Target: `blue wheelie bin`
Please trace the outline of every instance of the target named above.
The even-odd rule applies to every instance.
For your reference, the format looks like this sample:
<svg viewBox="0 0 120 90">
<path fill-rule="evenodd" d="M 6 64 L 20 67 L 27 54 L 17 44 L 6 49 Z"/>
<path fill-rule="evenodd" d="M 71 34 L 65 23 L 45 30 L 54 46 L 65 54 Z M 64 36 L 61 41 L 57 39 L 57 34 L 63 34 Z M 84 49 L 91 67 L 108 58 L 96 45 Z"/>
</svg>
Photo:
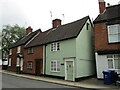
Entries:
<svg viewBox="0 0 120 90">
<path fill-rule="evenodd" d="M 116 81 L 115 78 L 115 74 L 116 74 L 115 70 L 108 70 L 110 71 L 112 83 L 114 83 Z"/>
<path fill-rule="evenodd" d="M 103 72 L 104 80 L 104 84 L 111 84 L 112 82 L 111 71 L 107 70 L 104 70 Z"/>
</svg>

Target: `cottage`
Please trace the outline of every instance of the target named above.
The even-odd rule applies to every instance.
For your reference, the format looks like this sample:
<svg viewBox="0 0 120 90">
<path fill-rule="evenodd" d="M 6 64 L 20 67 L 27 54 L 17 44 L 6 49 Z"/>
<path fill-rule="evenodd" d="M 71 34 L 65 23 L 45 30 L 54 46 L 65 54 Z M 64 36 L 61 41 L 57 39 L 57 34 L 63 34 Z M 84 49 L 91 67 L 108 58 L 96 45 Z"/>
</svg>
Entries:
<svg viewBox="0 0 120 90">
<path fill-rule="evenodd" d="M 119 72 L 120 74 L 120 4 L 106 7 L 105 4 L 104 0 L 99 0 L 99 7 L 100 13 L 94 21 L 93 24 L 94 22 L 94 30 L 95 50 L 96 62 L 97 74 L 97 78 L 103 78 L 103 70 L 110 70 L 108 69 L 116 70 L 118 74 Z"/>
<path fill-rule="evenodd" d="M 21 70 L 19 71 L 23 71 L 23 67 L 24 53 L 24 45 L 37 34 L 38 31 L 32 32 L 32 28 L 30 27 L 29 26 L 26 30 L 26 36 L 16 42 L 9 47 L 10 51 L 9 51 L 8 68 L 9 71 L 14 71 L 15 72 Z"/>
<path fill-rule="evenodd" d="M 93 27 L 90 19 L 89 16 L 88 16 L 79 20 L 63 25 L 61 25 L 61 20 L 57 19 L 56 18 L 53 22 L 53 28 L 49 30 L 47 35 L 45 39 L 44 51 L 44 71 L 45 75 L 47 75 L 61 77 L 65 78 L 65 80 L 75 81 L 75 79 L 79 79 L 78 78 L 90 76 L 95 74 L 95 69 L 94 54 L 93 37 Z"/>
<path fill-rule="evenodd" d="M 36 37 L 26 44 L 24 48 L 25 52 L 24 55 L 25 53 L 24 62 L 24 67 L 23 72 L 26 73 L 38 75 L 40 75 L 44 74 L 44 69 L 43 54 L 43 44 L 44 40 L 46 37 L 46 35 L 47 31 L 45 32 L 40 32 Z"/>
</svg>

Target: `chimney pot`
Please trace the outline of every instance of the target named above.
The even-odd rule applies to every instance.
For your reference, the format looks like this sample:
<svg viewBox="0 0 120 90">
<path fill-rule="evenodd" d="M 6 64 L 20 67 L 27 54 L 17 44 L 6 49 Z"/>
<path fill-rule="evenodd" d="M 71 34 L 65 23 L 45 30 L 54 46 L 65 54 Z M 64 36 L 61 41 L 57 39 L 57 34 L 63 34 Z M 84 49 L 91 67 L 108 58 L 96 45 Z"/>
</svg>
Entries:
<svg viewBox="0 0 120 90">
<path fill-rule="evenodd" d="M 27 29 L 26 27 L 26 35 L 32 32 L 33 29 L 32 29 L 30 25 Z"/>
<path fill-rule="evenodd" d="M 103 0 L 99 0 L 99 13 L 103 13 L 106 8 L 105 1 Z"/>
<path fill-rule="evenodd" d="M 61 20 L 59 19 L 54 19 L 52 22 L 53 28 L 55 28 L 61 25 Z"/>
</svg>

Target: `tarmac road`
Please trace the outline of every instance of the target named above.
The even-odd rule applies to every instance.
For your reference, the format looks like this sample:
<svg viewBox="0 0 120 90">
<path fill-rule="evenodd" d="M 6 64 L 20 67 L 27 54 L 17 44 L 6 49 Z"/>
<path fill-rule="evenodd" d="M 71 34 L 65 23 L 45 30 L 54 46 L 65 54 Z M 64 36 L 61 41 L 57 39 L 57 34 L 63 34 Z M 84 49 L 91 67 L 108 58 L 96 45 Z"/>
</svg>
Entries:
<svg viewBox="0 0 120 90">
<path fill-rule="evenodd" d="M 68 86 L 57 84 L 47 82 L 34 80 L 20 77 L 10 75 L 6 74 L 2 74 L 2 88 L 30 88 L 28 89 L 33 88 L 69 88 L 69 90 L 74 89 L 72 90 L 76 89 L 75 90 L 77 89 L 82 90 L 89 90 L 84 88 L 80 88 L 69 86 Z"/>
</svg>

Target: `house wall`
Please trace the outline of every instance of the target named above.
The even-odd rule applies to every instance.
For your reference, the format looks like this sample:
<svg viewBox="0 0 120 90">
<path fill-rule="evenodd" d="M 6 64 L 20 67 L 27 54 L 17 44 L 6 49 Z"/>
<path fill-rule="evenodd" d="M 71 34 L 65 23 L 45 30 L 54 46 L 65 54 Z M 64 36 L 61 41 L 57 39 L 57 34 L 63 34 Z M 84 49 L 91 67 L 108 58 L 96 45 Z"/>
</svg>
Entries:
<svg viewBox="0 0 120 90">
<path fill-rule="evenodd" d="M 24 73 L 31 73 L 31 74 L 35 74 L 35 69 L 36 69 L 36 63 L 35 63 L 35 59 L 43 59 L 43 46 L 36 46 L 36 47 L 33 47 L 35 49 L 33 50 L 33 54 L 28 54 L 28 49 L 26 49 L 24 50 L 24 65 L 23 65 L 24 67 L 23 67 L 23 71 Z M 33 68 L 32 69 L 27 69 L 27 63 L 28 61 L 32 61 L 33 62 Z M 40 69 L 41 69 L 41 68 Z M 43 70 L 43 69 L 42 69 Z M 43 72 L 43 71 L 42 72 Z"/>
<path fill-rule="evenodd" d="M 97 78 L 102 79 L 103 77 L 103 72 L 102 74 L 103 70 L 108 70 L 107 56 L 105 55 L 98 55 L 97 51 L 95 54 L 96 58 L 96 64 L 97 74 Z"/>
<path fill-rule="evenodd" d="M 11 71 L 15 72 L 16 70 L 16 66 L 17 54 L 17 48 L 15 47 L 16 48 L 12 48 L 12 55 L 9 55 L 9 58 L 11 58 L 11 66 L 8 66 L 8 70 Z M 8 62 L 9 64 L 9 60 L 8 58 Z"/>
<path fill-rule="evenodd" d="M 94 46 L 93 39 L 93 29 L 91 25 L 89 19 L 84 26 L 82 31 L 80 33 L 76 39 L 76 78 L 88 76 L 96 74 L 95 73 L 95 67 L 94 52 L 94 48 L 93 44 Z M 89 23 L 89 27 L 88 31 L 86 28 L 86 24 Z"/>
<path fill-rule="evenodd" d="M 120 46 L 119 48 L 120 44 L 109 44 L 108 41 L 108 36 L 107 25 L 106 27 L 105 23 L 98 23 L 100 24 L 95 24 L 94 27 L 94 35 L 95 43 L 94 41 L 95 45 L 95 51 L 99 51 L 108 50 L 120 50 Z"/>
<path fill-rule="evenodd" d="M 75 57 L 76 57 L 76 40 L 74 39 L 68 39 L 70 40 L 60 41 L 59 40 L 60 46 L 60 50 L 58 51 L 53 51 L 55 52 L 51 51 L 51 44 L 47 44 L 46 49 L 46 65 L 45 74 L 50 75 L 58 76 L 65 77 L 65 63 L 64 58 Z M 51 66 L 50 62 L 53 60 L 58 60 L 61 62 L 59 63 L 64 65 L 61 65 L 60 66 L 60 72 L 52 72 L 50 71 L 51 67 L 50 64 Z"/>
<path fill-rule="evenodd" d="M 16 68 L 17 60 L 18 53 L 17 52 L 17 47 L 13 47 L 15 48 L 12 48 L 12 55 L 9 55 L 9 58 L 11 58 L 11 66 L 8 66 L 8 70 L 11 71 L 16 72 Z M 21 45 L 21 49 L 19 54 L 25 55 L 24 54 L 24 45 Z"/>
</svg>

